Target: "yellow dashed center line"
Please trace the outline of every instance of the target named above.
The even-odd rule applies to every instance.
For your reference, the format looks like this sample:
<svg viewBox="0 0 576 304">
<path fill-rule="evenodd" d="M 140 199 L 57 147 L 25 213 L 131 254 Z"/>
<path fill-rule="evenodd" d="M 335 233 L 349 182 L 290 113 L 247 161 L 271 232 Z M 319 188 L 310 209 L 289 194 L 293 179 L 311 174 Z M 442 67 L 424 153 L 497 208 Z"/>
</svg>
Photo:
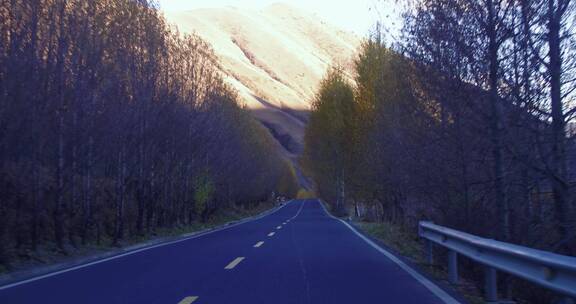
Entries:
<svg viewBox="0 0 576 304">
<path fill-rule="evenodd" d="M 272 232 L 268 234 L 269 237 L 273 236 L 275 233 L 276 232 Z"/>
<path fill-rule="evenodd" d="M 226 266 L 225 269 L 232 269 L 236 267 L 241 261 L 245 259 L 245 257 L 238 257 Z"/>
<path fill-rule="evenodd" d="M 177 303 L 180 304 L 190 304 L 197 300 L 199 298 L 196 296 L 190 296 L 185 298 L 179 302 Z"/>
<path fill-rule="evenodd" d="M 257 248 L 263 245 L 265 243 L 262 241 L 260 241 L 253 246 L 256 248 Z"/>
</svg>

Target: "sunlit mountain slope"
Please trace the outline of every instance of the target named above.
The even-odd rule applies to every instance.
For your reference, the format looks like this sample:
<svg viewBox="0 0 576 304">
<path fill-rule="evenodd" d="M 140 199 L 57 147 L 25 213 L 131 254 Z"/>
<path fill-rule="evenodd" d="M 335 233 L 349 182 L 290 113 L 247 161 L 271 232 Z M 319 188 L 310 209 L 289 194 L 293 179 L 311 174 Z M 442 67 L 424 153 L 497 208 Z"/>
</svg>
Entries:
<svg viewBox="0 0 576 304">
<path fill-rule="evenodd" d="M 275 4 L 259 11 L 231 7 L 211 9 L 203 9 L 181 12 L 171 12 L 166 15 L 169 22 L 177 26 L 182 33 L 195 32 L 212 44 L 221 64 L 221 68 L 227 79 L 238 91 L 243 101 L 273 134 L 290 155 L 300 152 L 307 115 L 313 95 L 323 75 L 330 66 L 340 66 L 347 70 L 351 70 L 352 59 L 360 44 L 360 39 L 356 36 L 325 23 L 316 16 L 284 4 Z"/>
</svg>

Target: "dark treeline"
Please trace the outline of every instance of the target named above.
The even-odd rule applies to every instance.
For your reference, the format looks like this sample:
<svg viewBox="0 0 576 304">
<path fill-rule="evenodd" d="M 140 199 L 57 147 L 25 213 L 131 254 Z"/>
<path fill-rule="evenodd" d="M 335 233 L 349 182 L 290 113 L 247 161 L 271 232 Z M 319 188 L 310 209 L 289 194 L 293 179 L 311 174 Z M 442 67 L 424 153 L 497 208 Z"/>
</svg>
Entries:
<svg viewBox="0 0 576 304">
<path fill-rule="evenodd" d="M 181 227 L 205 220 L 220 209 L 243 206 L 267 200 L 273 192 L 294 195 L 297 183 L 291 166 L 281 159 L 269 134 L 237 104 L 235 93 L 226 86 L 217 72 L 217 62 L 209 46 L 197 36 L 182 36 L 168 26 L 154 5 L 144 0 L 0 0 L 0 264 L 7 265 L 15 257 L 24 257 L 37 249 L 54 246 L 58 251 L 87 244 L 117 244 L 126 238 L 153 233 L 159 228 Z"/>
<path fill-rule="evenodd" d="M 305 168 L 314 178 L 318 194 L 332 204 L 335 211 L 341 213 L 349 212 L 368 220 L 391 222 L 415 231 L 419 220 L 428 220 L 479 235 L 565 254 L 576 255 L 576 152 L 573 122 L 576 116 L 575 87 L 575 3 L 568 0 L 495 1 L 489 0 L 420 0 L 410 2 L 404 16 L 405 23 L 401 38 L 394 46 L 386 47 L 379 29 L 363 46 L 357 59 L 354 82 L 339 70 L 331 71 L 322 84 L 316 98 L 305 138 L 305 149 L 302 161 Z M 519 287 L 517 281 L 510 281 L 507 288 L 535 302 L 548 302 L 546 293 L 539 289 Z M 481 277 L 482 271 L 468 263 L 465 268 L 470 276 Z"/>
</svg>

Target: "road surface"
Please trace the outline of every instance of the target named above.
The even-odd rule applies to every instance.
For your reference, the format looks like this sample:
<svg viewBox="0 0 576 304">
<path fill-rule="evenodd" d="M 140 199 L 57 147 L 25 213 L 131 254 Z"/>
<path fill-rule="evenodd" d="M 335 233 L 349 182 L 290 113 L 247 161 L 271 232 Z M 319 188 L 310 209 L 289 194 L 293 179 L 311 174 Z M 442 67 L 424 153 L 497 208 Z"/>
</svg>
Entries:
<svg viewBox="0 0 576 304">
<path fill-rule="evenodd" d="M 15 285 L 0 287 L 0 304 L 54 303 L 159 303 L 163 304 L 244 303 L 288 304 L 389 303 L 458 303 L 454 299 L 429 281 L 355 231 L 345 223 L 328 215 L 318 200 L 296 200 L 264 217 L 190 239 L 157 247 Z"/>
</svg>

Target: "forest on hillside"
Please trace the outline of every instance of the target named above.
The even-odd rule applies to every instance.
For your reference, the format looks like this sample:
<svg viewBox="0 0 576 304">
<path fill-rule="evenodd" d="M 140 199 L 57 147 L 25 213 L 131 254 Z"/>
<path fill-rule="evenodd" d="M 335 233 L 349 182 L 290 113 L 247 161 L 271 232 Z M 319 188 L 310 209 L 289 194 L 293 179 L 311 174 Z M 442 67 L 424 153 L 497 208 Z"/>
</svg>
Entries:
<svg viewBox="0 0 576 304">
<path fill-rule="evenodd" d="M 154 3 L 146 0 L 0 0 L 0 268 L 8 268 L 15 259 L 31 259 L 39 252 L 47 250 L 65 254 L 84 245 L 121 245 L 123 240 L 152 235 L 159 229 L 182 227 L 204 221 L 224 209 L 252 206 L 271 199 L 273 193 L 292 196 L 298 189 L 292 165 L 279 155 L 276 145 L 268 132 L 237 103 L 236 93 L 225 84 L 217 71 L 218 63 L 209 45 L 195 35 L 181 35 L 167 24 Z"/>
<path fill-rule="evenodd" d="M 428 220 L 477 235 L 569 255 L 576 255 L 576 144 L 574 122 L 576 118 L 576 2 L 568 0 L 528 0 L 510 1 L 488 0 L 417 0 L 406 3 L 402 33 L 394 44 L 386 44 L 383 38 L 386 28 L 378 27 L 363 45 L 357 58 L 353 80 L 338 67 L 327 74 L 317 93 L 305 138 L 305 150 L 300 162 L 316 183 L 317 194 L 329 202 L 336 213 L 353 215 L 364 220 L 390 222 L 415 232 L 419 220 Z M 549 301 L 548 293 L 518 281 L 509 281 L 504 275 L 508 297 L 520 295 L 537 303 Z M 464 260 L 468 276 L 478 279 L 483 275 L 479 266 Z"/>
</svg>

